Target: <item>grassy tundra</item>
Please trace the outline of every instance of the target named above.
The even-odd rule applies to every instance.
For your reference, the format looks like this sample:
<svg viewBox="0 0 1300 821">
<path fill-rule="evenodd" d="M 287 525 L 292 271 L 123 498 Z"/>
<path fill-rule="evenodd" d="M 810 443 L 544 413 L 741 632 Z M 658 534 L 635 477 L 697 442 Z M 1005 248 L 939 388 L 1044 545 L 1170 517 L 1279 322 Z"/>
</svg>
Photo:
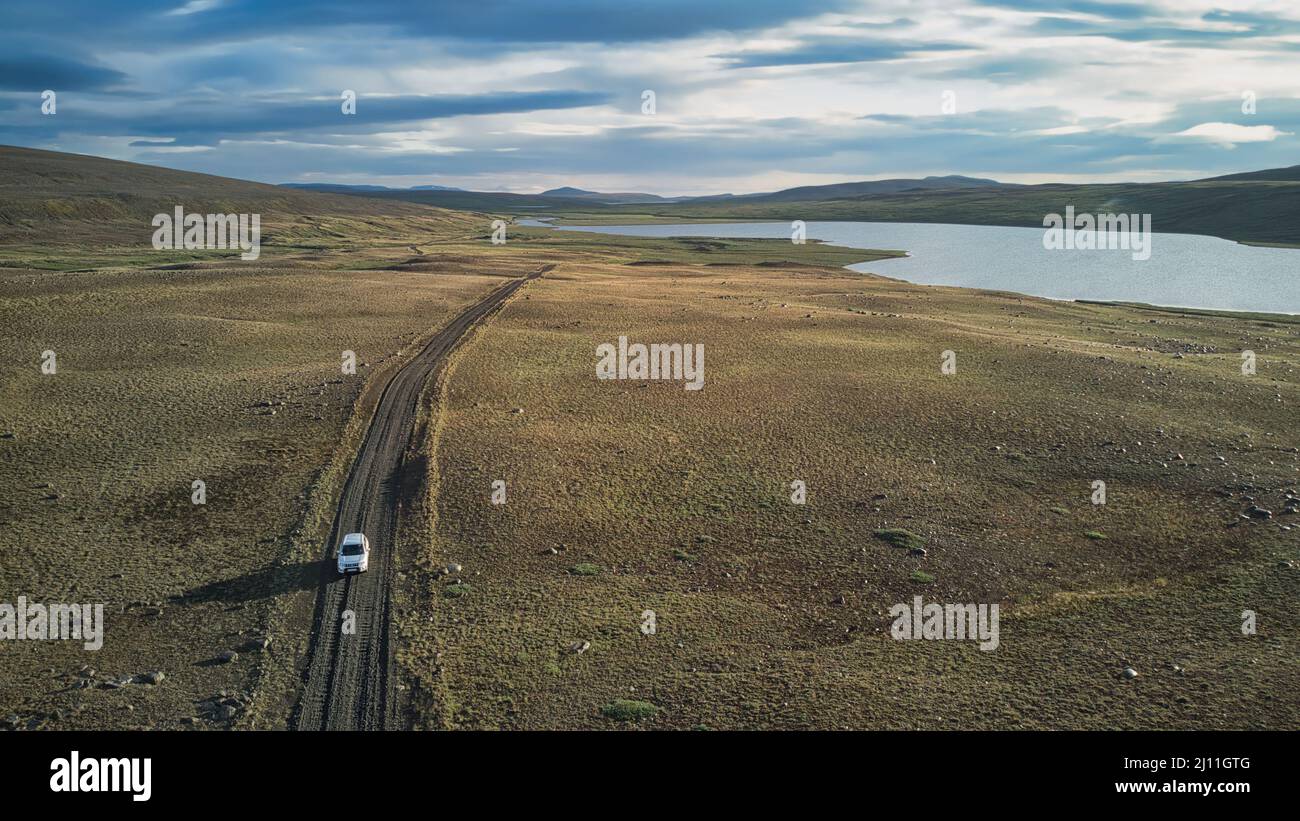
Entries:
<svg viewBox="0 0 1300 821">
<path fill-rule="evenodd" d="M 1283 515 L 1300 486 L 1294 407 L 1300 396 L 1300 326 L 1292 319 L 1063 303 L 986 292 L 916 286 L 847 272 L 839 266 L 889 254 L 769 241 L 661 240 L 513 229 L 505 247 L 488 243 L 491 217 L 397 202 L 304 193 L 105 161 L 7 149 L 0 153 L 0 453 L 0 601 L 107 602 L 105 647 L 92 654 L 69 642 L 0 643 L 0 721 L 29 728 L 283 727 L 300 681 L 324 528 L 379 387 L 427 336 L 506 277 L 557 264 L 468 340 L 425 403 L 432 422 L 423 503 L 403 525 L 417 561 L 398 577 L 399 663 L 413 727 L 1294 727 L 1299 722 L 1297 516 Z M 191 211 L 262 211 L 263 257 L 242 263 L 235 252 L 152 251 L 148 218 L 179 200 Z M 887 610 L 918 595 L 932 601 L 1001 603 L 1001 647 L 988 653 L 967 642 L 894 642 Z M 595 348 L 620 337 L 705 345 L 705 389 L 688 393 L 679 382 L 596 381 Z M 1257 351 L 1258 375 L 1241 376 L 1238 352 Z M 1090 504 L 1093 480 L 1108 482 L 1107 505 Z M 790 503 L 790 481 L 807 482 L 807 504 Z M 942 351 L 957 352 L 957 374 L 939 374 Z M 42 351 L 57 351 L 57 374 L 40 373 Z M 1240 632 L 1244 609 L 1258 613 L 1257 635 Z M 492 480 L 507 481 L 506 504 L 491 504 Z M 344 350 L 357 352 L 357 375 L 340 373 Z M 1273 511 L 1270 519 L 1241 519 L 1251 503 Z M 206 505 L 192 504 L 193 480 L 206 483 Z"/>
<path fill-rule="evenodd" d="M 446 387 L 426 568 L 461 563 L 465 572 L 427 584 L 408 602 L 403 661 L 417 687 L 418 726 L 450 728 L 615 727 L 637 701 L 640 726 L 667 728 L 979 728 L 1294 727 L 1300 719 L 1296 657 L 1299 516 L 1281 516 L 1300 485 L 1293 407 L 1300 398 L 1300 323 L 1062 303 L 987 292 L 917 286 L 825 267 L 583 264 L 562 264 L 464 351 Z M 920 594 L 928 601 L 1001 603 L 1001 646 L 985 653 L 969 642 L 902 642 L 891 639 L 889 609 Z M 702 342 L 707 352 L 705 388 L 691 393 L 679 382 L 597 381 L 594 348 L 622 335 L 641 342 Z M 1255 377 L 1241 377 L 1237 352 L 1247 346 L 1269 364 Z M 1240 518 L 1252 501 L 1275 512 L 1267 521 Z M 507 503 L 489 504 L 491 481 L 507 481 Z M 1240 632 L 1245 609 L 1260 613 L 1257 635 Z M 1093 480 L 1108 482 L 1107 504 L 1091 504 Z M 939 373 L 944 350 L 957 352 L 957 374 Z M 807 504 L 791 503 L 791 481 L 807 482 Z M 654 611 L 656 633 L 641 632 L 645 611 Z"/>
</svg>

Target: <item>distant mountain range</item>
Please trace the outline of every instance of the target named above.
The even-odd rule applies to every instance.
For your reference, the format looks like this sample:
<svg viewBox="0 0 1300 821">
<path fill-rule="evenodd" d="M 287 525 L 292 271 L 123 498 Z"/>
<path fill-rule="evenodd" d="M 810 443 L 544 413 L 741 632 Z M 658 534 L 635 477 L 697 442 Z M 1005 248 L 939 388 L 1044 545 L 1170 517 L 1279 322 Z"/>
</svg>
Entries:
<svg viewBox="0 0 1300 821">
<path fill-rule="evenodd" d="M 729 195 L 696 199 L 731 199 L 747 202 L 785 202 L 818 201 L 850 198 L 871 195 L 883 195 L 914 191 L 999 187 L 1007 185 L 991 179 L 974 178 L 957 175 L 931 176 L 920 179 L 903 178 L 796 187 L 775 192 L 743 195 Z"/>
<path fill-rule="evenodd" d="M 857 220 L 1027 226 L 1041 226 L 1044 215 L 1074 207 L 1077 213 L 1151 213 L 1156 231 L 1202 234 L 1245 242 L 1300 246 L 1300 166 L 1225 175 L 1201 180 L 1145 183 L 1059 183 L 1023 185 L 958 175 L 872 180 L 790 188 L 773 192 L 686 197 L 670 197 L 634 192 L 607 193 L 566 186 L 535 194 L 465 191 L 432 186 L 409 189 L 387 189 L 381 186 L 315 186 L 326 192 L 408 201 L 445 208 L 497 214 L 542 215 L 608 222 L 654 219 L 694 221 L 759 220 Z"/>
<path fill-rule="evenodd" d="M 401 189 L 397 189 L 380 185 L 357 185 L 326 183 L 281 183 L 281 187 L 293 188 L 332 193 L 356 193 L 398 191 L 421 191 L 425 190 L 444 191 L 461 191 L 464 189 L 435 185 L 424 185 Z"/>
<path fill-rule="evenodd" d="M 643 193 L 607 193 L 595 192 L 567 186 L 548 190 L 543 192 L 538 196 L 588 200 L 611 204 L 656 202 L 660 203 L 682 201 L 690 198 L 673 198 Z"/>
<path fill-rule="evenodd" d="M 817 201 L 916 191 L 994 187 L 1008 185 L 995 180 L 949 175 L 915 179 L 903 178 L 796 187 L 779 191 L 738 195 L 728 194 L 670 197 L 638 192 L 598 192 L 567 186 L 550 189 L 535 195 L 509 192 L 476 192 L 458 188 L 434 185 L 421 185 L 403 189 L 377 185 L 353 185 L 322 183 L 284 183 L 288 187 L 334 193 L 379 194 L 400 196 L 404 192 L 443 191 L 487 196 L 507 199 L 513 203 L 522 198 L 534 198 L 540 206 L 548 204 L 547 200 L 581 201 L 609 205 L 656 203 L 660 204 L 733 200 L 747 203 Z"/>
<path fill-rule="evenodd" d="M 878 180 L 792 188 L 769 193 L 673 198 L 634 193 L 600 193 L 565 186 L 538 194 L 468 191 L 430 184 L 404 189 L 383 186 L 312 183 L 274 186 L 87 156 L 0 145 L 0 242 L 33 237 L 146 234 L 151 216 L 183 202 L 188 212 L 262 212 L 268 232 L 297 237 L 330 236 L 320 219 L 437 220 L 467 227 L 481 224 L 486 215 L 547 216 L 608 223 L 645 221 L 834 220 L 943 223 L 1042 227 L 1044 216 L 1073 207 L 1077 213 L 1151 214 L 1155 231 L 1200 234 L 1246 242 L 1300 247 L 1300 165 L 1177 182 L 1016 185 L 963 176 Z"/>
</svg>

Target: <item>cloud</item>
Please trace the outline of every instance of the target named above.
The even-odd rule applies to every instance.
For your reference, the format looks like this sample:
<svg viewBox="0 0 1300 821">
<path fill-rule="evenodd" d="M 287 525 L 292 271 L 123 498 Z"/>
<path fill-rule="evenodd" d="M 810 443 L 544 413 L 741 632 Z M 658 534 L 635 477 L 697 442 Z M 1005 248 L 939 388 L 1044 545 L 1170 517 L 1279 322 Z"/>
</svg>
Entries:
<svg viewBox="0 0 1300 821">
<path fill-rule="evenodd" d="M 1021 11 L 1043 12 L 1056 14 L 1067 13 L 1078 13 L 1113 20 L 1135 20 L 1160 15 L 1160 10 L 1145 2 L 1107 2 L 1096 0 L 978 0 L 979 5 L 1005 8 Z"/>
<path fill-rule="evenodd" d="M 743 3 L 700 0 L 659 0 L 655 2 L 610 4 L 607 0 L 570 0 L 542 5 L 532 0 L 424 0 L 416 4 L 403 0 L 253 0 L 216 6 L 209 0 L 199 0 L 176 7 L 176 0 L 133 0 L 129 2 L 81 2 L 74 11 L 67 3 L 53 4 L 30 0 L 6 0 L 6 6 L 20 6 L 10 29 L 58 30 L 95 35 L 98 42 L 119 45 L 153 46 L 162 38 L 194 43 L 206 43 L 270 36 L 290 31 L 296 35 L 332 29 L 355 32 L 376 27 L 397 36 L 471 40 L 490 43 L 627 43 L 679 38 L 708 33 L 759 29 L 854 8 L 854 0 L 747 0 Z"/>
<path fill-rule="evenodd" d="M 181 6 L 166 12 L 166 16 L 181 16 L 198 13 L 211 10 L 221 5 L 221 0 L 192 0 Z"/>
<path fill-rule="evenodd" d="M 1036 82 L 1068 72 L 1077 71 L 1078 61 L 1069 55 L 1033 52 L 1026 51 L 1015 55 L 993 56 L 980 56 L 951 61 L 929 71 L 931 77 L 952 80 L 977 78 L 982 81 L 1002 85 L 1012 85 Z"/>
<path fill-rule="evenodd" d="M 1219 122 L 1205 122 L 1172 135 L 1176 138 L 1192 138 L 1231 147 L 1241 143 L 1271 142 L 1283 136 L 1291 136 L 1291 132 L 1283 132 L 1270 125 L 1246 126 L 1233 123 Z"/>
<path fill-rule="evenodd" d="M 47 130 L 51 124 L 60 128 L 92 130 L 100 134 L 169 138 L 172 145 L 212 145 L 234 136 L 298 134 L 306 137 L 322 130 L 332 134 L 367 134 L 408 123 L 467 116 L 480 116 L 577 108 L 603 104 L 609 99 L 607 94 L 572 90 L 534 92 L 505 92 L 470 95 L 433 95 L 369 96 L 358 92 L 355 115 L 343 115 L 338 95 L 268 99 L 235 99 L 222 95 L 187 100 L 146 111 L 135 105 L 125 112 L 99 113 L 64 110 L 53 123 L 33 113 L 27 123 L 12 123 L 0 127 L 0 136 L 28 129 Z"/>
<path fill-rule="evenodd" d="M 1228 24 L 1240 27 L 1252 36 L 1265 36 L 1288 35 L 1300 33 L 1300 20 L 1285 18 L 1277 15 L 1217 9 L 1203 15 L 1202 19 L 1208 23 Z"/>
<path fill-rule="evenodd" d="M 1123 19 L 1101 20 L 1094 18 L 1043 16 L 1035 20 L 1031 29 L 1035 34 L 1046 36 L 1081 36 L 1105 38 L 1134 43 L 1164 42 L 1191 46 L 1223 48 L 1242 41 L 1253 41 L 1255 47 L 1287 48 L 1287 42 L 1274 39 L 1282 36 L 1300 34 L 1300 21 L 1267 14 L 1215 10 L 1196 18 L 1189 18 L 1182 25 L 1172 25 L 1165 22 L 1153 23 L 1144 15 L 1134 14 Z"/>
<path fill-rule="evenodd" d="M 599 0 L 539 4 L 528 0 L 409 2 L 334 0 L 6 0 L 0 55 L 0 142 L 76 151 L 271 182 L 300 179 L 449 184 L 489 189 L 609 184 L 664 193 L 756 190 L 772 184 L 952 173 L 1026 180 L 1193 177 L 1294 164 L 1300 109 L 1294 78 L 1300 75 L 1300 23 L 1280 0 L 1271 9 L 1213 10 L 1215 2 L 1082 0 L 681 0 L 615 5 Z M 54 116 L 41 116 L 37 94 L 45 88 L 70 91 Z M 342 116 L 339 95 L 344 88 L 359 92 L 356 116 Z M 642 89 L 657 93 L 657 114 L 640 114 Z M 1239 111 L 1246 88 L 1258 95 L 1258 115 Z M 941 114 L 941 94 L 956 94 L 957 113 Z"/>
<path fill-rule="evenodd" d="M 912 54 L 970 49 L 972 46 L 942 42 L 913 42 L 886 40 L 854 41 L 839 37 L 808 38 L 795 47 L 785 49 L 759 50 L 718 54 L 713 56 L 724 61 L 732 68 L 744 68 L 866 62 L 896 60 Z"/>
<path fill-rule="evenodd" d="M 114 70 L 66 58 L 42 54 L 26 54 L 10 53 L 0 55 L 0 90 L 39 92 L 46 89 L 76 91 L 107 89 L 126 82 L 126 75 Z"/>
</svg>

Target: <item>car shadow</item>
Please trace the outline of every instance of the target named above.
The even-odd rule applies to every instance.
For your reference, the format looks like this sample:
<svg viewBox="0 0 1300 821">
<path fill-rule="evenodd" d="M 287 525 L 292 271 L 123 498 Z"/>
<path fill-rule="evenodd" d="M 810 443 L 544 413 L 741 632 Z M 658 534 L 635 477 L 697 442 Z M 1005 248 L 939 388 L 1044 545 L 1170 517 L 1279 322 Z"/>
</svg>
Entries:
<svg viewBox="0 0 1300 821">
<path fill-rule="evenodd" d="M 319 585 L 323 575 L 323 566 L 329 564 L 321 559 L 307 562 L 268 566 L 241 576 L 208 583 L 190 590 L 174 601 L 178 604 L 187 605 L 216 602 L 231 603 L 245 603 L 283 594 L 313 589 Z"/>
</svg>

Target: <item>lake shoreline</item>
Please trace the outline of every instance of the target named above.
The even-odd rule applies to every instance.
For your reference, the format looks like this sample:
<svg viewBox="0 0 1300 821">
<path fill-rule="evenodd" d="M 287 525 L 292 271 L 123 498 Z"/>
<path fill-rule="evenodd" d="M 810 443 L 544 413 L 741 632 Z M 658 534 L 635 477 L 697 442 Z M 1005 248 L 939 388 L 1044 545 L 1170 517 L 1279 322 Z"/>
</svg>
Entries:
<svg viewBox="0 0 1300 821">
<path fill-rule="evenodd" d="M 1300 257 L 1290 260 L 1291 248 L 1253 245 L 1204 235 L 1152 232 L 1151 239 L 1169 251 L 1167 260 L 1133 260 L 1123 251 L 1053 251 L 1050 260 L 1043 256 L 1040 228 L 940 223 L 822 220 L 808 223 L 808 240 L 848 249 L 871 251 L 892 246 L 898 256 L 845 265 L 848 270 L 879 275 L 918 285 L 934 285 L 1008 293 L 1057 301 L 1259 316 L 1300 317 L 1300 281 L 1286 274 L 1300 267 Z M 770 220 L 733 220 L 721 222 L 556 223 L 557 217 L 529 217 L 518 224 L 562 230 L 657 238 L 781 239 L 789 233 L 787 224 Z M 1173 293 L 1204 297 L 1187 304 L 1178 304 Z M 1223 271 L 1232 272 L 1234 285 L 1225 285 Z M 886 241 L 866 237 L 874 233 L 891 234 Z M 1042 279 L 1042 270 L 1052 270 L 1053 278 Z M 718 225 L 732 228 L 713 232 Z M 817 226 L 822 236 L 812 236 Z"/>
</svg>

